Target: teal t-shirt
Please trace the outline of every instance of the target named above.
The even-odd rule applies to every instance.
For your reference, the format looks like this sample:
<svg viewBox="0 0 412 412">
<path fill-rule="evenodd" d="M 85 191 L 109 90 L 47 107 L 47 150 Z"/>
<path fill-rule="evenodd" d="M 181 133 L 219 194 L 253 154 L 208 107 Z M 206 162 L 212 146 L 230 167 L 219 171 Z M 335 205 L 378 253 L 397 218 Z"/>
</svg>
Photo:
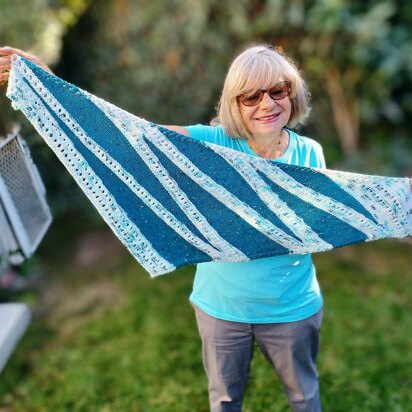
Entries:
<svg viewBox="0 0 412 412">
<path fill-rule="evenodd" d="M 310 254 L 300 255 L 296 254 L 264 258 L 243 262 L 230 263 L 212 262 L 198 264 L 195 276 L 193 290 L 190 297 L 190 301 L 211 316 L 224 320 L 251 323 L 273 323 L 297 321 L 307 318 L 319 311 L 323 303 L 314 265 Z M 325 164 L 322 148 L 318 143 L 311 139 L 299 135 L 288 129 L 289 136 L 289 145 L 283 156 L 275 161 L 309 167 L 324 168 Z M 187 126 L 191 138 L 220 145 L 252 155 L 257 156 L 252 150 L 246 140 L 228 137 L 221 126 L 214 127 L 202 125 Z"/>
</svg>

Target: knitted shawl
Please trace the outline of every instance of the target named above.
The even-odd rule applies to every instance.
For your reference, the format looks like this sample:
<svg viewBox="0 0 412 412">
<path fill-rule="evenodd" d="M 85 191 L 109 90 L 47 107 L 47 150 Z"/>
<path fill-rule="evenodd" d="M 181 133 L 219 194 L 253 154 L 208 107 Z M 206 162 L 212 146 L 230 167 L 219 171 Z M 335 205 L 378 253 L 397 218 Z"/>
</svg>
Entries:
<svg viewBox="0 0 412 412">
<path fill-rule="evenodd" d="M 20 56 L 13 64 L 7 93 L 15 109 L 20 109 L 56 154 L 114 232 L 137 260 L 153 276 L 164 274 L 184 265 L 210 261 L 233 262 L 278 255 L 319 252 L 358 242 L 390 237 L 401 238 L 412 234 L 412 208 L 411 189 L 407 178 L 382 177 L 294 166 L 252 156 L 213 144 L 196 141 L 139 118 L 46 72 Z"/>
</svg>

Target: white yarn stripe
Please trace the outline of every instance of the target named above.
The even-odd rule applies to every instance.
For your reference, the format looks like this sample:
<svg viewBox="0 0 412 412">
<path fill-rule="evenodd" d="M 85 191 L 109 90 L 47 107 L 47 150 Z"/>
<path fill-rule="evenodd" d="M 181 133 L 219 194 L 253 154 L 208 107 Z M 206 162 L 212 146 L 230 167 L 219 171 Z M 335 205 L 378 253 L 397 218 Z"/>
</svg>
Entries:
<svg viewBox="0 0 412 412">
<path fill-rule="evenodd" d="M 239 216 L 245 221 L 257 230 L 272 240 L 294 253 L 308 253 L 303 244 L 274 225 L 250 207 L 213 180 L 199 169 L 170 142 L 160 131 L 157 127 L 149 125 L 145 129 L 145 136 L 150 141 L 190 178 L 219 201 Z"/>
<path fill-rule="evenodd" d="M 391 186 L 381 186 L 382 180 L 371 175 L 366 183 L 365 180 L 365 175 L 360 175 L 358 180 L 356 174 L 344 172 L 333 171 L 333 180 L 346 192 L 355 198 L 379 223 L 379 225 L 392 232 L 395 237 L 407 236 L 405 229 L 408 225 L 408 218 L 405 211 L 399 201 L 403 196 L 406 201 L 406 195 L 403 184 L 399 185 L 397 192 L 394 183 L 394 178 L 391 179 Z M 321 170 L 320 172 L 328 177 L 332 173 L 327 170 Z M 350 189 L 355 185 L 357 187 L 362 187 L 362 191 Z M 399 178 L 400 182 L 405 179 Z M 385 192 L 385 196 L 381 195 Z"/>
<path fill-rule="evenodd" d="M 328 250 L 334 247 L 324 240 L 309 226 L 283 201 L 279 197 L 267 184 L 256 171 L 249 161 L 239 156 L 235 151 L 221 150 L 223 147 L 216 145 L 208 145 L 212 150 L 226 160 L 236 171 L 240 173 L 245 180 L 258 195 L 268 207 L 295 235 L 299 237 L 306 246 L 314 247 L 316 249 Z"/>
<path fill-rule="evenodd" d="M 220 252 L 195 235 L 181 222 L 172 214 L 143 187 L 135 180 L 133 176 L 125 171 L 118 162 L 109 156 L 97 143 L 93 141 L 81 127 L 55 98 L 46 89 L 43 96 L 48 103 L 53 106 L 59 114 L 59 118 L 70 128 L 79 140 L 109 168 L 114 172 L 119 179 L 131 189 L 133 193 L 137 196 L 161 219 L 178 234 L 188 242 L 200 250 L 214 259 L 222 258 Z"/>
<path fill-rule="evenodd" d="M 273 164 L 265 161 L 255 162 L 255 167 L 267 176 L 272 181 L 292 194 L 309 203 L 317 208 L 326 212 L 362 232 L 369 238 L 380 237 L 383 235 L 383 229 L 362 214 L 325 195 L 319 193 L 302 184 L 294 179 L 289 175 Z M 274 173 L 274 168 L 276 168 L 276 173 Z"/>
<path fill-rule="evenodd" d="M 188 218 L 207 240 L 224 254 L 225 260 L 236 261 L 240 261 L 247 260 L 247 256 L 224 239 L 219 234 L 210 224 L 202 213 L 197 208 L 180 188 L 177 182 L 173 179 L 157 157 L 150 148 L 143 138 L 144 134 L 140 127 L 136 126 L 136 123 L 125 124 L 129 121 L 123 117 L 131 117 L 123 115 L 122 110 L 106 110 L 107 106 L 103 101 L 93 96 L 92 101 L 118 128 L 148 167 Z M 219 255 L 216 260 L 223 259 Z"/>
<path fill-rule="evenodd" d="M 35 107 L 27 105 L 27 99 L 18 100 L 15 105 L 26 114 L 35 127 L 45 138 L 50 146 L 76 180 L 88 197 L 96 202 L 95 205 L 99 212 L 136 259 L 146 268 L 152 276 L 175 270 L 175 266 L 158 254 L 151 244 L 140 231 L 128 218 L 126 213 L 117 203 L 98 176 L 92 170 L 85 159 L 78 153 L 70 140 L 52 117 L 48 109 L 25 82 L 20 79 L 25 76 L 39 95 L 52 107 L 54 100 L 42 83 L 21 60 L 14 64 L 12 74 L 13 78 L 11 82 L 16 90 L 24 91 L 24 95 L 33 97 L 29 100 L 35 103 Z M 17 93 L 11 88 L 7 93 L 16 97 Z M 42 113 L 42 122 L 38 118 L 37 113 Z"/>
<path fill-rule="evenodd" d="M 363 183 L 356 182 L 357 185 L 363 188 L 364 194 L 358 196 L 354 195 L 361 203 L 374 217 L 379 223 L 383 227 L 387 230 L 391 230 L 395 235 L 402 236 L 405 232 L 404 226 L 407 221 L 407 217 L 398 200 L 399 199 L 389 186 L 384 186 L 380 182 L 376 183 L 372 177 L 369 181 L 367 186 Z M 350 181 L 345 181 L 339 173 L 336 180 L 340 183 L 343 190 L 351 192 L 347 187 L 356 179 L 351 178 Z"/>
</svg>

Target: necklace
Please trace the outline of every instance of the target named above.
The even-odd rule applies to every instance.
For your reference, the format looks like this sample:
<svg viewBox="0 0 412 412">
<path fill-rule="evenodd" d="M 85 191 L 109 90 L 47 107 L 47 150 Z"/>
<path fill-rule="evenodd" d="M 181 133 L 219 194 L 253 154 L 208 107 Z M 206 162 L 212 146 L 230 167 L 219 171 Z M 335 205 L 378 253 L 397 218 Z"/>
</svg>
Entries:
<svg viewBox="0 0 412 412">
<path fill-rule="evenodd" d="M 280 134 L 279 139 L 276 144 L 274 148 L 274 159 L 276 159 L 282 156 L 284 152 L 283 150 L 283 146 L 282 141 L 283 129 Z"/>
<path fill-rule="evenodd" d="M 256 140 L 249 139 L 248 143 L 251 149 L 259 156 L 263 158 L 270 159 L 274 160 L 280 158 L 285 152 L 288 146 L 289 140 L 289 136 L 288 131 L 282 130 L 277 141 L 272 141 L 266 144 L 258 143 L 256 145 Z"/>
</svg>

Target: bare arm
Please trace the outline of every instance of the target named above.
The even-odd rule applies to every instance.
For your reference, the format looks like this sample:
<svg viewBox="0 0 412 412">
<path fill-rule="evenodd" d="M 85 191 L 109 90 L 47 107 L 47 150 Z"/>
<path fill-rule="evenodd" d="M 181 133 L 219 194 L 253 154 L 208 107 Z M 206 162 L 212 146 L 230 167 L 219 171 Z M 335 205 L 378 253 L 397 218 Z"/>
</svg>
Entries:
<svg viewBox="0 0 412 412">
<path fill-rule="evenodd" d="M 190 137 L 189 131 L 184 127 L 183 126 L 169 125 L 163 125 L 161 126 L 165 128 L 181 134 L 186 136 Z"/>
</svg>

